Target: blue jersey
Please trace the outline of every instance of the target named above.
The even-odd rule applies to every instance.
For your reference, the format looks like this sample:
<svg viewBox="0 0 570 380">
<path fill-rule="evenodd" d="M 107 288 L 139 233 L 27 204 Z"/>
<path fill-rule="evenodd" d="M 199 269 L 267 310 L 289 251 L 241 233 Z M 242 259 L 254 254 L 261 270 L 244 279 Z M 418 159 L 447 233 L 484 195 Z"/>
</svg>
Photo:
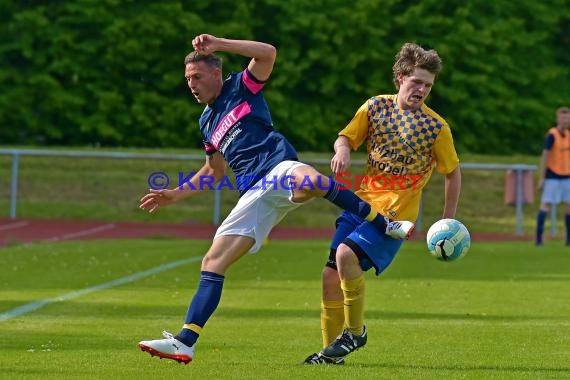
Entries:
<svg viewBox="0 0 570 380">
<path fill-rule="evenodd" d="M 225 80 L 220 94 L 213 104 L 207 105 L 199 120 L 200 129 L 204 143 L 206 154 L 210 155 L 218 151 L 220 152 L 236 176 L 238 182 L 237 186 L 242 194 L 253 185 L 279 163 L 286 160 L 298 160 L 296 151 L 284 136 L 274 129 L 269 110 L 261 91 L 265 83 L 258 80 L 246 69 L 239 73 L 233 73 Z"/>
</svg>

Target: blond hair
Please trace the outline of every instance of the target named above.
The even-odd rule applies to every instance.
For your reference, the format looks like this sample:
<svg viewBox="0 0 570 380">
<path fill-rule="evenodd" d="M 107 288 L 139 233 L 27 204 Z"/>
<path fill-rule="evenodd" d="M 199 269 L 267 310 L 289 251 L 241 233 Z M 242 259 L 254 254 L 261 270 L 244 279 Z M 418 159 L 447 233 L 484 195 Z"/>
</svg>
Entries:
<svg viewBox="0 0 570 380">
<path fill-rule="evenodd" d="M 396 60 L 393 66 L 394 83 L 397 89 L 399 89 L 399 84 L 396 78 L 400 75 L 407 76 L 412 74 L 416 68 L 421 68 L 437 76 L 441 69 L 442 65 L 442 61 L 438 54 L 435 50 L 426 50 L 420 46 L 414 43 L 405 43 L 396 56 Z"/>
</svg>

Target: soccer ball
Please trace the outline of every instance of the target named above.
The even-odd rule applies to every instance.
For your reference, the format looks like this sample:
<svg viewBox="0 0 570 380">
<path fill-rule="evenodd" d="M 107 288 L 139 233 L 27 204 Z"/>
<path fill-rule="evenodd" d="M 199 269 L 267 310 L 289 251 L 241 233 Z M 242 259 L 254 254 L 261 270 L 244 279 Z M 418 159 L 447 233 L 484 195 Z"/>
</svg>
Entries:
<svg viewBox="0 0 570 380">
<path fill-rule="evenodd" d="M 433 224 L 428 230 L 426 238 L 429 252 L 439 260 L 446 261 L 454 261 L 464 256 L 470 248 L 471 240 L 469 232 L 463 224 L 457 220 L 453 219 L 441 219 Z"/>
</svg>

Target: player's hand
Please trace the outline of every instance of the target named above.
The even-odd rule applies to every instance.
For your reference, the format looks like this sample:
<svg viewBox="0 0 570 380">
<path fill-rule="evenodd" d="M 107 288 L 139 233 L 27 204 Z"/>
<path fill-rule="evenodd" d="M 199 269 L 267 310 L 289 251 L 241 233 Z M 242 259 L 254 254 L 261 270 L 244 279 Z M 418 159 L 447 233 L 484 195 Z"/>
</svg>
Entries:
<svg viewBox="0 0 570 380">
<path fill-rule="evenodd" d="M 192 41 L 192 45 L 195 50 L 199 53 L 205 55 L 211 54 L 217 51 L 217 48 L 219 40 L 217 37 L 207 34 L 202 34 L 195 37 Z"/>
<path fill-rule="evenodd" d="M 351 164 L 350 152 L 342 150 L 336 153 L 331 160 L 331 169 L 334 174 L 336 174 L 347 171 L 350 168 Z"/>
<path fill-rule="evenodd" d="M 160 208 L 169 205 L 178 201 L 177 193 L 176 192 L 180 190 L 174 190 L 164 189 L 158 190 L 150 189 L 148 194 L 142 197 L 140 200 L 139 208 L 148 212 L 153 213 Z"/>
</svg>

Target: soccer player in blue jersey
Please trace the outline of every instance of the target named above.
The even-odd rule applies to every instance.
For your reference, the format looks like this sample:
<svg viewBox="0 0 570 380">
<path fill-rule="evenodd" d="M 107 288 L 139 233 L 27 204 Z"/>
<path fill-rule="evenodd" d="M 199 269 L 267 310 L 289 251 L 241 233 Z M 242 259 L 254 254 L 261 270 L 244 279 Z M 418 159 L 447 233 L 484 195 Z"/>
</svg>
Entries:
<svg viewBox="0 0 570 380">
<path fill-rule="evenodd" d="M 185 77 L 190 90 L 198 102 L 206 105 L 199 122 L 206 154 L 206 161 L 202 168 L 180 189 L 152 190 L 141 199 L 140 208 L 150 212 L 198 194 L 205 189 L 199 185 L 203 176 L 220 180 L 224 177 L 227 164 L 241 181 L 240 200 L 217 230 L 211 246 L 203 258 L 199 285 L 191 302 L 181 331 L 175 336 L 164 331 L 164 339 L 141 341 L 138 347 L 152 355 L 187 363 L 192 360 L 196 342 L 205 324 L 218 306 L 227 268 L 246 253 L 257 251 L 274 226 L 289 212 L 312 198 L 321 197 L 358 216 L 382 232 L 396 239 L 407 239 L 413 230 L 414 224 L 408 221 L 393 221 L 386 218 L 352 192 L 339 186 L 310 166 L 298 161 L 296 150 L 284 137 L 274 129 L 269 110 L 262 94 L 262 90 L 272 71 L 276 57 L 276 49 L 268 44 L 255 41 L 224 39 L 203 33 L 193 39 L 192 44 L 195 50 L 185 57 Z M 212 53 L 220 51 L 237 54 L 251 58 L 247 68 L 222 80 L 222 61 Z"/>
<path fill-rule="evenodd" d="M 441 59 L 434 50 L 426 50 L 416 44 L 406 43 L 397 54 L 393 70 L 397 94 L 373 96 L 360 107 L 351 121 L 340 133 L 334 145 L 335 154 L 330 162 L 333 173 L 340 173 L 350 168 L 350 150 L 355 150 L 366 141 L 368 157 L 365 169 L 365 180 L 356 194 L 368 202 L 380 213 L 395 219 L 416 220 L 419 210 L 422 191 L 435 169 L 445 177 L 445 201 L 442 218 L 455 218 L 461 184 L 461 176 L 458 157 L 455 150 L 450 129 L 445 120 L 424 104 L 441 68 Z M 330 254 L 322 275 L 321 325 L 323 349 L 305 359 L 305 364 L 344 364 L 344 358 L 353 351 L 364 346 L 367 341 L 367 332 L 364 323 L 364 297 L 365 291 L 364 272 L 372 268 L 378 276 L 389 266 L 402 244 L 401 240 L 394 239 L 382 231 L 370 228 L 361 217 L 344 211 L 337 220 L 337 228 L 331 244 Z"/>
</svg>

